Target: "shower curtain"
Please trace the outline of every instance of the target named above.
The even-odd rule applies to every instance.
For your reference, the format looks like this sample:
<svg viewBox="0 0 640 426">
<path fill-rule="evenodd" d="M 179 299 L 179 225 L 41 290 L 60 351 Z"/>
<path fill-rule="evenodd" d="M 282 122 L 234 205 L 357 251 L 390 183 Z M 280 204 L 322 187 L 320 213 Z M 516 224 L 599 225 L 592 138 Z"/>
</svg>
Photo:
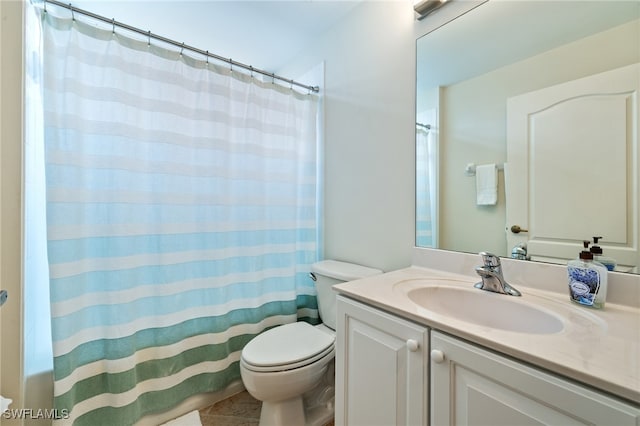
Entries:
<svg viewBox="0 0 640 426">
<path fill-rule="evenodd" d="M 241 349 L 252 337 L 268 327 L 301 319 L 318 323 L 314 288 L 307 276 L 310 264 L 318 259 L 317 96 L 292 90 L 158 45 L 75 19 L 54 17 L 51 12 L 41 12 L 47 246 L 49 263 L 54 369 L 54 404 L 59 413 L 69 413 L 65 423 L 96 425 L 131 424 L 146 414 L 169 409 L 193 394 L 219 390 L 240 377 L 238 363 Z"/>
<path fill-rule="evenodd" d="M 437 247 L 437 151 L 434 126 L 428 130 L 422 128 L 416 127 L 416 245 L 420 247 Z"/>
</svg>

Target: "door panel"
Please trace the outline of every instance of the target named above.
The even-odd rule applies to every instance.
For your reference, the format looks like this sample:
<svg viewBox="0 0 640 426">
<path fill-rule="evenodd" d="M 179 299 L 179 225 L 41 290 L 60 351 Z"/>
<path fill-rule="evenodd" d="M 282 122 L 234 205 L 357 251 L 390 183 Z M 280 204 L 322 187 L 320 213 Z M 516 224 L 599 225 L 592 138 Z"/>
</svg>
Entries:
<svg viewBox="0 0 640 426">
<path fill-rule="evenodd" d="M 639 64 L 629 66 L 591 76 L 510 98 L 507 102 L 507 241 L 510 248 L 520 243 L 526 243 L 529 255 L 535 260 L 555 260 L 562 263 L 577 256 L 583 240 L 596 236 L 603 236 L 601 245 L 606 255 L 614 258 L 622 268 L 636 266 L 638 262 L 638 138 L 637 129 L 639 114 L 638 106 Z M 516 234 L 510 232 L 511 225 L 518 225 L 529 232 Z"/>
</svg>

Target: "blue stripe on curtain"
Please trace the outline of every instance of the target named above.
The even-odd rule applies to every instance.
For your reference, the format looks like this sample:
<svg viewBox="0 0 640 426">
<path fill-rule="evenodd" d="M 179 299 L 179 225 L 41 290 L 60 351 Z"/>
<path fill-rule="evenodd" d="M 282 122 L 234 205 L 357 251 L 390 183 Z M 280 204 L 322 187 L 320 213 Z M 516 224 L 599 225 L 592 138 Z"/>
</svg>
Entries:
<svg viewBox="0 0 640 426">
<path fill-rule="evenodd" d="M 132 424 L 146 414 L 166 410 L 197 393 L 221 390 L 240 377 L 238 363 L 241 349 L 253 336 L 272 326 L 301 319 L 318 323 L 315 289 L 308 275 L 310 264 L 318 259 L 317 96 L 299 93 L 141 42 L 84 23 L 42 14 L 43 37 L 43 78 L 47 229 L 54 360 L 54 408 L 70 412 L 70 423 L 81 425 Z"/>
</svg>

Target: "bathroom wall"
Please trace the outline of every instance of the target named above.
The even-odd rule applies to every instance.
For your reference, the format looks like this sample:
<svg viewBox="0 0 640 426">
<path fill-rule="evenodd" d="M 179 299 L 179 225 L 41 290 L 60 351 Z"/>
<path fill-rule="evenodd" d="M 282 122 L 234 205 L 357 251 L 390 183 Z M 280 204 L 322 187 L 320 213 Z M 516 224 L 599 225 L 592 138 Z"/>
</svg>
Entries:
<svg viewBox="0 0 640 426">
<path fill-rule="evenodd" d="M 411 0 L 390 1 L 363 1 L 340 22 L 312 43 L 285 68 L 286 74 L 297 75 L 321 61 L 325 63 L 325 80 L 323 88 L 325 99 L 325 254 L 327 258 L 342 259 L 380 268 L 386 271 L 400 268 L 411 264 L 411 250 L 414 245 L 415 197 L 415 40 L 482 2 L 475 0 L 453 2 L 420 21 L 416 21 Z"/>
<path fill-rule="evenodd" d="M 297 75 L 316 63 L 324 61 L 325 81 L 323 87 L 325 115 L 325 189 L 325 256 L 389 270 L 409 265 L 414 238 L 414 136 L 415 62 L 414 13 L 410 1 L 362 2 L 343 20 L 305 49 L 284 71 L 291 75 Z"/>
</svg>

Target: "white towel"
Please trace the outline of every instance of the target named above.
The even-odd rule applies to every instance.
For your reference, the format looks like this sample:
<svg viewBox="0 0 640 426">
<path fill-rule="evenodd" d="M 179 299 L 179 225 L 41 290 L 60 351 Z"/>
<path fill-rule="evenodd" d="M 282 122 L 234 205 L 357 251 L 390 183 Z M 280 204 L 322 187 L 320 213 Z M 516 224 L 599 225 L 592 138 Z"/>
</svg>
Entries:
<svg viewBox="0 0 640 426">
<path fill-rule="evenodd" d="M 497 168 L 496 164 L 485 164 L 476 166 L 476 183 L 477 205 L 495 205 L 497 202 L 497 189 L 498 187 Z"/>
</svg>

